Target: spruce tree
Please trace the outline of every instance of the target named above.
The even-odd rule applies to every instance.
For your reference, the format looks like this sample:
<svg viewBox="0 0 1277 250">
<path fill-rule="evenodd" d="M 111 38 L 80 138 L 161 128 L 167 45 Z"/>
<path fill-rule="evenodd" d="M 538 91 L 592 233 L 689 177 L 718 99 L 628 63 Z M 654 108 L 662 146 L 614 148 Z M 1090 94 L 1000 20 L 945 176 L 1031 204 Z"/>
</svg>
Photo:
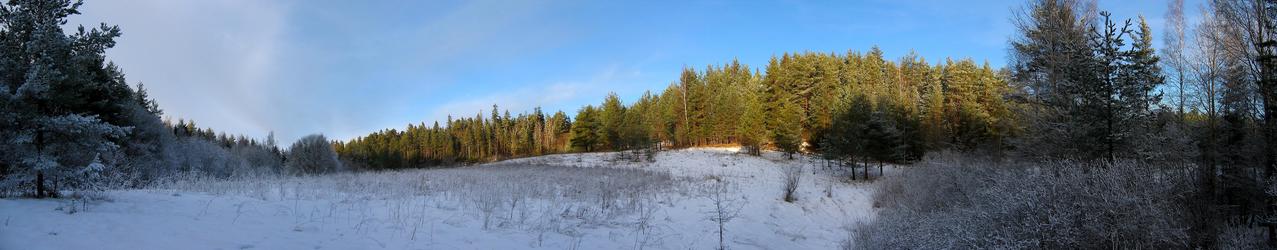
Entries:
<svg viewBox="0 0 1277 250">
<path fill-rule="evenodd" d="M 1038 0 L 1032 2 L 1025 13 L 1021 13 L 1015 20 L 1020 35 L 1012 40 L 1011 59 L 1012 78 L 1027 94 L 1025 111 L 1026 125 L 1029 131 L 1020 143 L 1025 153 L 1045 157 L 1060 157 L 1079 156 L 1084 151 L 1097 143 L 1090 141 L 1094 136 L 1086 134 L 1094 120 L 1081 118 L 1085 109 L 1078 100 L 1084 89 L 1098 78 L 1094 65 L 1094 58 L 1088 30 L 1092 18 L 1085 16 L 1087 12 L 1078 1 L 1064 0 Z"/>
<path fill-rule="evenodd" d="M 1152 32 L 1143 16 L 1138 16 L 1138 28 L 1130 33 L 1132 40 L 1132 45 L 1125 53 L 1122 84 L 1118 90 L 1118 101 L 1122 108 L 1120 121 L 1125 121 L 1120 125 L 1126 129 L 1118 131 L 1128 136 L 1124 144 L 1129 146 L 1125 152 L 1136 156 L 1143 155 L 1147 152 L 1159 150 L 1159 146 L 1140 143 L 1140 139 L 1154 136 L 1155 129 L 1152 123 L 1155 119 L 1153 108 L 1161 102 L 1161 94 L 1154 91 L 1166 82 L 1163 70 L 1160 66 L 1160 59 L 1153 45 Z"/>
</svg>

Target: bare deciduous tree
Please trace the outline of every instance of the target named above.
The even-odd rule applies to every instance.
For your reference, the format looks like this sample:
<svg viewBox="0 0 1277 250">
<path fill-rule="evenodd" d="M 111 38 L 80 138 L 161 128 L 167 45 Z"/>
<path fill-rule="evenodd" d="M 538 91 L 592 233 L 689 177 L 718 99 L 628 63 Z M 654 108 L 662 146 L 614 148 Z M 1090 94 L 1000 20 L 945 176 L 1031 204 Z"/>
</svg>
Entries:
<svg viewBox="0 0 1277 250">
<path fill-rule="evenodd" d="M 1264 121 L 1262 126 L 1265 140 L 1265 148 L 1263 152 L 1265 173 L 1270 177 L 1277 171 L 1277 20 L 1277 10 L 1277 1 L 1269 0 L 1215 0 L 1211 2 L 1215 16 L 1222 25 L 1231 30 L 1234 38 L 1221 46 L 1229 53 L 1245 60 L 1240 61 L 1254 85 L 1260 111 L 1259 116 Z"/>
<path fill-rule="evenodd" d="M 796 201 L 795 192 L 797 188 L 802 176 L 802 165 L 792 167 L 786 167 L 782 170 L 784 174 L 783 173 L 784 183 L 784 200 L 787 202 L 792 202 Z"/>
<path fill-rule="evenodd" d="M 1185 74 L 1188 67 L 1184 52 L 1186 46 L 1185 21 L 1183 6 L 1183 0 L 1170 0 L 1167 11 L 1165 15 L 1166 23 L 1166 33 L 1163 38 L 1164 46 L 1162 49 L 1162 62 L 1166 65 L 1165 69 L 1168 69 L 1170 78 L 1174 79 L 1178 95 L 1176 100 L 1177 110 L 1182 120 L 1185 113 L 1186 92 Z"/>
<path fill-rule="evenodd" d="M 737 217 L 744 205 L 741 201 L 740 197 L 735 196 L 730 192 L 729 183 L 721 179 L 714 179 L 715 182 L 710 185 L 711 191 L 708 197 L 713 204 L 712 211 L 708 211 L 707 219 L 717 223 L 719 240 L 720 245 L 718 249 L 726 249 L 724 235 L 726 228 L 726 224 Z"/>
</svg>

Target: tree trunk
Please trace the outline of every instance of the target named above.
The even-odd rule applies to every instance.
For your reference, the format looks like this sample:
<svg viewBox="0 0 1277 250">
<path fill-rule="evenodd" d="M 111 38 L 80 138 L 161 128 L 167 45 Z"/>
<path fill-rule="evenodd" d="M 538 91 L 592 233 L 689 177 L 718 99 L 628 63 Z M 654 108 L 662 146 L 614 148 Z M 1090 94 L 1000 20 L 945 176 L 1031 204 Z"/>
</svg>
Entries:
<svg viewBox="0 0 1277 250">
<path fill-rule="evenodd" d="M 36 170 L 37 174 L 36 181 L 36 198 L 44 198 L 46 191 L 44 184 L 44 178 L 42 170 Z M 35 146 L 37 155 L 42 155 L 44 147 L 44 135 L 42 129 L 37 129 L 34 144 L 35 142 Z"/>
<path fill-rule="evenodd" d="M 37 174 L 36 181 L 36 190 L 35 197 L 38 198 L 44 198 L 45 191 L 44 182 L 44 177 L 42 172 L 38 172 Z"/>
<path fill-rule="evenodd" d="M 1263 133 L 1265 141 L 1264 154 L 1265 176 L 1272 177 L 1277 169 L 1277 149 L 1277 76 L 1273 76 L 1277 73 L 1277 65 L 1273 65 L 1277 55 L 1270 54 L 1265 56 L 1264 62 L 1262 63 L 1264 72 L 1259 83 L 1259 93 L 1263 102 L 1263 114 L 1264 124 Z"/>
<path fill-rule="evenodd" d="M 879 165 L 878 163 L 880 175 L 881 176 L 883 176 L 883 162 L 881 161 L 879 161 Z"/>
<path fill-rule="evenodd" d="M 720 204 L 719 229 L 719 237 L 720 245 L 719 249 L 725 249 L 724 232 L 724 224 L 723 219 L 721 215 L 721 206 Z"/>
<path fill-rule="evenodd" d="M 1106 102 L 1106 130 L 1104 135 L 1105 137 L 1104 141 L 1106 145 L 1106 151 L 1107 157 L 1110 161 L 1115 160 L 1115 155 L 1114 153 L 1116 140 L 1112 137 L 1116 134 L 1114 131 L 1114 127 L 1113 120 L 1115 115 L 1113 113 L 1112 101 L 1110 100 Z M 1108 95 L 1112 97 L 1112 94 Z"/>
<path fill-rule="evenodd" d="M 1198 198 L 1195 204 L 1194 211 L 1195 218 L 1194 223 L 1195 228 L 1193 236 L 1195 243 L 1205 246 L 1212 246 L 1215 244 L 1217 233 L 1215 229 L 1216 223 L 1214 213 L 1211 208 L 1216 204 L 1216 195 L 1215 197 L 1216 184 L 1215 167 L 1214 163 L 1208 163 L 1201 166 L 1199 172 L 1199 182 L 1203 185 L 1198 191 Z"/>
<path fill-rule="evenodd" d="M 869 161 L 868 157 L 865 157 L 864 160 L 864 178 L 867 182 L 870 178 L 869 177 Z"/>
<path fill-rule="evenodd" d="M 1264 154 L 1265 176 L 1272 177 L 1277 168 L 1277 156 L 1273 156 L 1277 149 L 1277 100 L 1277 60 L 1277 50 L 1277 43 L 1272 30 L 1266 30 L 1274 23 L 1269 9 L 1274 3 L 1270 1 L 1254 1 L 1254 17 L 1257 31 L 1252 34 L 1255 38 L 1256 61 L 1258 65 L 1258 91 L 1263 103 L 1262 109 L 1264 121 L 1263 126 L 1264 144 Z"/>
<path fill-rule="evenodd" d="M 856 162 L 855 164 L 854 156 L 851 160 L 851 166 L 852 170 L 850 171 L 851 175 L 850 174 L 852 181 L 856 180 L 856 173 L 855 168 Z M 846 163 L 845 159 L 838 164 L 842 165 L 842 167 L 845 167 Z"/>
<path fill-rule="evenodd" d="M 1178 85 L 1179 94 L 1178 113 L 1180 118 L 1179 122 L 1182 123 L 1186 121 L 1187 117 L 1185 114 L 1184 107 L 1185 92 L 1184 91 L 1184 74 L 1182 68 L 1177 68 L 1178 74 L 1178 81 L 1179 87 Z M 1183 61 L 1177 64 L 1183 64 Z"/>
</svg>

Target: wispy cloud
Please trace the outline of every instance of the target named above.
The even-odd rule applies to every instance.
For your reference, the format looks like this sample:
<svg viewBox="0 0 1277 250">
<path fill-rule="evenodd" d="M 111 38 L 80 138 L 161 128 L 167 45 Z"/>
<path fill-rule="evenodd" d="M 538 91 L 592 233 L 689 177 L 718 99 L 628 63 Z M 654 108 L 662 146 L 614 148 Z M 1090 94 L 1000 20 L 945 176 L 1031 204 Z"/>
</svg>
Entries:
<svg viewBox="0 0 1277 250">
<path fill-rule="evenodd" d="M 502 112 L 508 110 L 513 114 L 532 112 L 534 108 L 541 107 L 545 113 L 551 113 L 562 110 L 570 116 L 575 114 L 576 108 L 589 103 L 599 102 L 605 94 L 613 90 L 608 88 L 618 81 L 624 81 L 637 75 L 638 71 L 622 71 L 620 66 L 613 65 L 604 68 L 589 78 L 579 80 L 558 82 L 542 85 L 529 85 L 516 89 L 484 94 L 479 96 L 465 96 L 452 101 L 440 104 L 430 112 L 422 122 L 429 123 L 433 121 L 445 121 L 450 114 L 453 118 L 470 117 L 482 112 L 485 117 L 491 112 L 492 105 L 497 105 Z"/>
<path fill-rule="evenodd" d="M 170 117 L 196 120 L 199 124 L 230 133 L 263 136 L 273 129 L 285 143 L 308 133 L 324 132 L 342 134 L 352 131 L 367 132 L 418 109 L 413 100 L 444 97 L 430 91 L 448 83 L 464 83 L 456 74 L 509 61 L 557 44 L 566 34 L 566 28 L 541 25 L 547 5 L 532 1 L 467 1 L 457 4 L 440 2 L 407 6 L 386 3 L 361 5 L 355 12 L 336 2 L 281 2 L 248 0 L 206 1 L 139 0 L 115 2 L 88 2 L 82 9 L 85 15 L 74 17 L 72 23 L 95 26 L 99 21 L 121 26 L 125 35 L 109 53 L 110 59 L 121 65 L 131 82 L 144 82 Z M 395 11 L 420 8 L 415 12 Z"/>
</svg>

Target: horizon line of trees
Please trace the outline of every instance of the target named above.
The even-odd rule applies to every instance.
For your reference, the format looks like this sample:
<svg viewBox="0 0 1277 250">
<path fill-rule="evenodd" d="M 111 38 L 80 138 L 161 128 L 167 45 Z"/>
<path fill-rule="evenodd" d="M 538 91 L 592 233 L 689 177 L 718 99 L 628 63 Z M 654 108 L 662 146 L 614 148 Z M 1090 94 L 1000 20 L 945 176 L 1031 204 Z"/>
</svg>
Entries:
<svg viewBox="0 0 1277 250">
<path fill-rule="evenodd" d="M 572 117 L 561 111 L 549 115 L 536 108 L 532 112 L 513 115 L 494 106 L 487 117 L 481 112 L 473 116 L 429 124 L 409 124 L 405 130 L 387 129 L 345 141 L 332 143 L 345 162 L 366 169 L 392 169 L 493 161 L 506 158 L 572 152 L 588 152 L 691 147 L 720 144 L 738 144 L 757 156 L 762 148 L 772 148 L 788 153 L 819 152 L 833 160 L 871 159 L 883 162 L 900 162 L 918 159 L 927 149 L 1001 150 L 1010 146 L 1002 142 L 1015 133 L 1014 116 L 1004 98 L 1011 89 L 1006 81 L 1008 72 L 969 59 L 957 60 L 949 59 L 933 64 L 913 53 L 894 61 L 885 58 L 876 46 L 865 53 L 850 51 L 843 53 L 787 53 L 771 59 L 764 72 L 733 60 L 727 64 L 706 66 L 703 70 L 685 68 L 678 79 L 659 93 L 648 91 L 628 105 L 612 92 L 599 105 L 585 105 Z"/>
</svg>

